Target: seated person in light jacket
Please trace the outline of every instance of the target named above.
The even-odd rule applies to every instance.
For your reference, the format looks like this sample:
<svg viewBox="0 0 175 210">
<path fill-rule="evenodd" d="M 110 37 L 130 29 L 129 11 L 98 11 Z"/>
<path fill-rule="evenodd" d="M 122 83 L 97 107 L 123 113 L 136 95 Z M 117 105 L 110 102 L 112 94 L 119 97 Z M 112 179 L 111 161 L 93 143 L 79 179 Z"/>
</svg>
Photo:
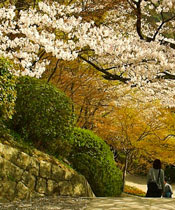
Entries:
<svg viewBox="0 0 175 210">
<path fill-rule="evenodd" d="M 163 196 L 164 197 L 168 198 L 172 198 L 173 190 L 172 192 L 172 187 L 168 182 L 167 184 L 167 179 L 165 176 L 165 190 Z"/>
</svg>

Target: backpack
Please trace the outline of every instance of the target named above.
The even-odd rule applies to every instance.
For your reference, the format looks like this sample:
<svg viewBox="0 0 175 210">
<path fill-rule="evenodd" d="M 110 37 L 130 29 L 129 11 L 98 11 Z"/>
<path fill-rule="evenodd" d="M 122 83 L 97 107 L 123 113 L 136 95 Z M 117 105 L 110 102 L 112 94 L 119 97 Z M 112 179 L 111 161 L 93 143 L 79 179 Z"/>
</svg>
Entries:
<svg viewBox="0 0 175 210">
<path fill-rule="evenodd" d="M 158 186 L 156 182 L 154 181 L 150 181 L 148 184 L 148 191 L 155 192 L 159 191 L 158 190 Z"/>
</svg>

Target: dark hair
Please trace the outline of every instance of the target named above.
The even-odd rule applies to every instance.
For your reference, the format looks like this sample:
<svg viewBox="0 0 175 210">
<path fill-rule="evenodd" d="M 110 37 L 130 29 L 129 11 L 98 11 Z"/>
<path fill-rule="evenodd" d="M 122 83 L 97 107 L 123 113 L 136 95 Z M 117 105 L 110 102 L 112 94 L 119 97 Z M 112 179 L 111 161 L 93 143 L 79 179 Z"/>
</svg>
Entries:
<svg viewBox="0 0 175 210">
<path fill-rule="evenodd" d="M 161 169 L 161 161 L 159 159 L 155 159 L 153 163 L 153 168 L 156 169 Z"/>
<path fill-rule="evenodd" d="M 165 182 L 168 182 L 169 179 L 166 177 L 164 178 Z"/>
</svg>

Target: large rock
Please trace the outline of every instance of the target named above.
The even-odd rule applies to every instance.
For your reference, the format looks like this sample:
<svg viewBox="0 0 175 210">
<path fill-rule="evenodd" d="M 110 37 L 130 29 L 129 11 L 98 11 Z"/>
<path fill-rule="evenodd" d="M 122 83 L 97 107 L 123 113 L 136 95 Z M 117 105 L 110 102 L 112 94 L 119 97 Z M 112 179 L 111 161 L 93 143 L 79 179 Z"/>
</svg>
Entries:
<svg viewBox="0 0 175 210">
<path fill-rule="evenodd" d="M 21 200 L 28 199 L 40 196 L 74 196 L 91 197 L 95 197 L 88 183 L 84 177 L 76 172 L 72 169 L 54 158 L 37 150 L 30 151 L 30 155 L 22 151 L 22 149 L 18 149 L 11 146 L 10 144 L 0 143 L 0 199 L 7 200 Z"/>
</svg>

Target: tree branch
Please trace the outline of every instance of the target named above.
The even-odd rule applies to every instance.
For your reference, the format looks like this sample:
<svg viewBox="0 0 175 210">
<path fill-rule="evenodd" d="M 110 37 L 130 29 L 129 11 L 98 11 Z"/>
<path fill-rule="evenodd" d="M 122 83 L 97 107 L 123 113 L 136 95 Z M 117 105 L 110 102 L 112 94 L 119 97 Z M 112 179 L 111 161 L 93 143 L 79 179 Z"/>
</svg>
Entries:
<svg viewBox="0 0 175 210">
<path fill-rule="evenodd" d="M 170 18 L 166 20 L 164 20 L 162 11 L 161 13 L 162 18 L 162 22 L 159 26 L 152 39 L 154 40 L 152 41 L 154 41 L 157 35 L 165 23 L 166 23 L 174 19 L 175 17 L 175 16 L 173 16 Z"/>
<path fill-rule="evenodd" d="M 92 66 L 97 70 L 103 73 L 104 74 L 103 77 L 104 78 L 108 80 L 117 80 L 122 82 L 125 83 L 131 79 L 129 78 L 125 78 L 121 76 L 109 73 L 107 70 L 109 70 L 109 67 L 108 69 L 104 69 L 97 66 L 97 65 L 85 58 L 80 55 L 77 56 Z M 114 66 L 113 68 L 115 68 Z"/>
<path fill-rule="evenodd" d="M 166 79 L 175 80 L 175 75 L 169 73 L 165 71 L 161 73 L 165 75 L 159 75 L 155 78 L 158 79 Z"/>
<path fill-rule="evenodd" d="M 47 81 L 48 84 L 54 74 L 56 72 L 59 60 L 57 60 L 56 65 L 52 72 Z"/>
<path fill-rule="evenodd" d="M 171 137 L 175 137 L 175 135 L 174 134 L 170 134 L 168 135 L 164 138 L 161 140 L 164 141 L 168 138 Z"/>
<path fill-rule="evenodd" d="M 142 29 L 141 26 L 142 15 L 141 10 L 141 4 L 142 0 L 137 1 L 139 2 L 135 2 L 135 3 L 137 7 L 137 15 L 136 13 L 137 17 L 136 26 L 137 32 L 141 40 L 142 39 L 143 40 L 144 39 L 141 29 Z"/>
</svg>

